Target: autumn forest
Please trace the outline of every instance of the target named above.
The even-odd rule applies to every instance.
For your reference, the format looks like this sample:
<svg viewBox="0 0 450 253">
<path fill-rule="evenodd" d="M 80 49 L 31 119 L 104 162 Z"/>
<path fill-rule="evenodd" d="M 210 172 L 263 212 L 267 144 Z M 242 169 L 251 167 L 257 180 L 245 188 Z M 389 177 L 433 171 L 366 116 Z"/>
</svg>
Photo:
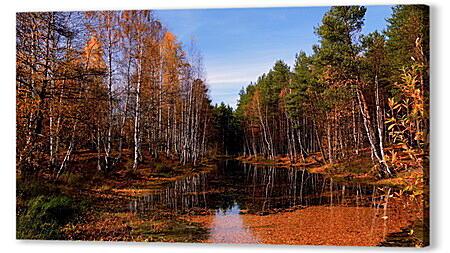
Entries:
<svg viewBox="0 0 450 253">
<path fill-rule="evenodd" d="M 378 246 L 428 246 L 428 191 L 430 118 L 429 107 L 429 7 L 421 5 L 394 5 L 386 30 L 362 34 L 367 8 L 363 6 L 331 6 L 313 30 L 319 41 L 308 55 L 307 51 L 292 52 L 295 64 L 291 66 L 281 60 L 274 62 L 272 69 L 241 89 L 236 107 L 212 102 L 201 50 L 194 41 L 182 43 L 151 10 L 66 12 L 26 12 L 16 14 L 16 172 L 17 222 L 16 235 L 18 239 L 39 239 L 292 244 Z M 344 232 L 325 234 L 330 229 L 318 225 L 322 220 L 352 226 L 360 235 Z M 255 225 L 265 223 L 274 227 L 271 234 Z M 305 234 L 309 227 L 301 225 L 305 219 L 316 229 Z M 339 219 L 341 213 L 352 213 L 350 221 Z M 227 224 L 233 224 L 233 235 L 226 229 Z M 315 232 L 328 237 L 314 239 Z"/>
</svg>

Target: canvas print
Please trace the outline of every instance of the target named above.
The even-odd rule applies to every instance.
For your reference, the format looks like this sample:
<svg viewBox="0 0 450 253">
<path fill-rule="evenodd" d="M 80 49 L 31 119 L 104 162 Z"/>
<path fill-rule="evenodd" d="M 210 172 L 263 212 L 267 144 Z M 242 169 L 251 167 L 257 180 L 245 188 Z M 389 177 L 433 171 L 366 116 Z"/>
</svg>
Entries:
<svg viewBox="0 0 450 253">
<path fill-rule="evenodd" d="M 307 245 L 405 247 L 423 247 L 429 245 L 429 136 L 430 132 L 429 7 L 424 5 L 382 5 L 378 6 L 342 6 L 208 9 L 21 12 L 16 14 L 16 237 L 21 240 L 62 240 Z"/>
</svg>

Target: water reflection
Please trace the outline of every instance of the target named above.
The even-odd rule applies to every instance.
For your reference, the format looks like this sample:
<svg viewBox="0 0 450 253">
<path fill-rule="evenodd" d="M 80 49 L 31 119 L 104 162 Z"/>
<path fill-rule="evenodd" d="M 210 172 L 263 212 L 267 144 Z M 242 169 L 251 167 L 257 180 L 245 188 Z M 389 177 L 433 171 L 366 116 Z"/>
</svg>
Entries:
<svg viewBox="0 0 450 253">
<path fill-rule="evenodd" d="M 202 223 L 211 230 L 208 242 L 223 243 L 263 243 L 317 245 L 344 245 L 375 246 L 389 237 L 393 233 L 408 225 L 414 216 L 404 211 L 411 209 L 407 201 L 402 202 L 397 198 L 392 198 L 396 190 L 386 187 L 379 187 L 362 183 L 332 179 L 303 170 L 288 168 L 260 167 L 231 160 L 219 164 L 217 168 L 211 172 L 198 174 L 173 182 L 163 189 L 150 195 L 137 198 L 129 204 L 130 211 L 139 214 L 144 214 L 156 209 L 162 209 L 179 214 L 189 213 L 192 221 Z M 304 209 L 299 212 L 293 212 L 298 209 Z M 245 213 L 257 215 L 241 215 Z"/>
<path fill-rule="evenodd" d="M 224 209 L 220 208 L 216 211 L 215 215 L 220 215 L 218 216 L 225 215 L 229 215 L 240 214 L 240 208 L 235 201 L 232 207 L 228 209 Z"/>
<path fill-rule="evenodd" d="M 251 228 L 245 225 L 242 217 L 243 217 L 240 213 L 240 208 L 235 201 L 231 208 L 223 209 L 219 208 L 213 217 L 213 220 L 211 226 L 209 241 L 216 243 L 259 243 L 259 241 L 252 231 Z"/>
<path fill-rule="evenodd" d="M 310 173 L 305 170 L 294 169 L 290 168 L 260 167 L 231 160 L 221 163 L 216 170 L 206 173 L 201 173 L 178 180 L 170 184 L 162 190 L 150 195 L 138 198 L 132 201 L 129 207 L 131 212 L 144 213 L 153 209 L 162 208 L 176 212 L 185 212 L 192 209 L 218 210 L 219 213 L 225 210 L 232 210 L 236 207 L 240 210 L 256 213 L 272 212 L 282 209 L 302 208 L 308 206 L 371 206 L 379 208 L 388 192 L 392 189 L 377 187 L 359 183 L 338 182 L 319 174 Z"/>
</svg>

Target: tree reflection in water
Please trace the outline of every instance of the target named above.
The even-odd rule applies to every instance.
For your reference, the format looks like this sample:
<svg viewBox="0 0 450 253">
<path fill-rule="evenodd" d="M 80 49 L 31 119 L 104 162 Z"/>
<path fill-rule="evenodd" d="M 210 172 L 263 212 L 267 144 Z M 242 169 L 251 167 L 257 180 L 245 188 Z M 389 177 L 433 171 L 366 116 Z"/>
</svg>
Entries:
<svg viewBox="0 0 450 253">
<path fill-rule="evenodd" d="M 210 242 L 240 243 L 251 243 L 270 242 L 271 238 L 265 238 L 265 229 L 254 225 L 266 222 L 268 227 L 272 226 L 271 231 L 280 231 L 285 237 L 291 232 L 291 242 L 308 244 L 301 235 L 300 228 L 306 231 L 314 226 L 319 233 L 318 238 L 325 236 L 332 238 L 334 233 L 328 234 L 320 231 L 327 230 L 331 225 L 343 235 L 339 239 L 357 244 L 366 240 L 374 244 L 385 238 L 397 226 L 406 226 L 409 217 L 402 217 L 402 209 L 389 208 L 391 198 L 396 190 L 386 187 L 379 187 L 357 182 L 350 183 L 343 180 L 334 179 L 299 169 L 252 165 L 230 160 L 219 164 L 216 170 L 191 176 L 173 182 L 163 189 L 147 196 L 137 198 L 130 202 L 130 211 L 139 214 L 144 214 L 156 209 L 163 209 L 177 214 L 206 215 L 201 221 L 209 224 L 210 232 Z M 292 227 L 291 218 L 301 223 Z M 274 222 L 269 220 L 275 217 L 267 214 L 279 214 Z M 299 213 L 294 210 L 309 208 Z M 286 214 L 293 211 L 293 218 Z M 241 214 L 257 214 L 251 216 Z M 326 242 L 328 238 L 321 238 Z M 395 215 L 398 219 L 393 221 Z"/>
<path fill-rule="evenodd" d="M 157 208 L 162 208 L 176 212 L 185 212 L 193 208 L 205 209 L 214 211 L 220 209 L 231 210 L 235 204 L 241 209 L 253 212 L 265 212 L 277 209 L 286 209 L 311 206 L 373 206 L 379 207 L 377 200 L 383 199 L 384 193 L 388 188 L 379 188 L 365 184 L 344 182 L 337 181 L 319 174 L 310 173 L 305 170 L 289 168 L 280 168 L 264 166 L 256 166 L 235 161 L 229 161 L 220 163 L 216 170 L 194 175 L 175 181 L 163 189 L 150 195 L 134 199 L 130 204 L 130 211 L 138 213 L 144 213 L 149 210 Z"/>
</svg>

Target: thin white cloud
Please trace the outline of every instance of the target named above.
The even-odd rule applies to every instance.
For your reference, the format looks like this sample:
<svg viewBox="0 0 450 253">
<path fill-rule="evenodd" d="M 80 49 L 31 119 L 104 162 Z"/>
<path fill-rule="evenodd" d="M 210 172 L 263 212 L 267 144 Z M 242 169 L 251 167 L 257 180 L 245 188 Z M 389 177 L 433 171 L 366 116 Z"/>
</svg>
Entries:
<svg viewBox="0 0 450 253">
<path fill-rule="evenodd" d="M 208 78 L 208 83 L 211 84 L 227 84 L 244 83 L 246 84 L 252 81 L 252 78 L 230 78 L 218 79 L 214 79 Z"/>
<path fill-rule="evenodd" d="M 217 97 L 223 96 L 226 97 L 230 97 L 232 96 L 237 97 L 236 91 L 232 90 L 234 91 L 224 91 L 220 90 L 218 91 L 211 91 L 211 95 Z"/>
<path fill-rule="evenodd" d="M 207 78 L 209 85 L 216 86 L 220 84 L 228 85 L 233 84 L 239 84 L 240 86 L 249 84 L 251 82 L 255 82 L 259 75 L 261 75 L 267 67 L 263 65 L 259 64 L 249 64 L 229 65 L 231 64 L 226 65 L 214 68 L 207 69 Z"/>
</svg>

